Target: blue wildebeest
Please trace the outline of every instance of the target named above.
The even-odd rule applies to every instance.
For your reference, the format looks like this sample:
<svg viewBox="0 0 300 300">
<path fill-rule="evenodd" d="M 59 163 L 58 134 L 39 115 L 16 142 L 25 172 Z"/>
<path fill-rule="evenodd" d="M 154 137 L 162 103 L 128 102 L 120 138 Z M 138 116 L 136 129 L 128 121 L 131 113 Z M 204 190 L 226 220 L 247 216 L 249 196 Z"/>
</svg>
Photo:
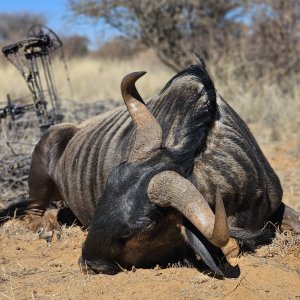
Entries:
<svg viewBox="0 0 300 300">
<path fill-rule="evenodd" d="M 126 107 L 121 107 L 90 119 L 79 125 L 63 124 L 51 127 L 43 136 L 33 152 L 29 180 L 30 197 L 27 203 L 25 222 L 34 230 L 39 229 L 43 237 L 59 227 L 54 218 L 46 219 L 43 215 L 50 201 L 63 199 L 83 225 L 89 228 L 88 236 L 83 246 L 80 261 L 90 272 L 113 274 L 122 268 L 139 267 L 148 267 L 158 264 L 162 265 L 179 260 L 201 258 L 216 274 L 223 274 L 212 257 L 209 245 L 219 247 L 227 258 L 238 253 L 238 241 L 261 239 L 264 224 L 280 211 L 281 225 L 299 232 L 299 215 L 282 203 L 282 189 L 278 178 L 267 161 L 246 125 L 230 106 L 218 95 L 202 61 L 180 72 L 169 81 L 159 94 L 145 104 L 135 87 L 135 82 L 144 72 L 131 73 L 124 78 L 121 84 L 121 91 Z"/>
</svg>

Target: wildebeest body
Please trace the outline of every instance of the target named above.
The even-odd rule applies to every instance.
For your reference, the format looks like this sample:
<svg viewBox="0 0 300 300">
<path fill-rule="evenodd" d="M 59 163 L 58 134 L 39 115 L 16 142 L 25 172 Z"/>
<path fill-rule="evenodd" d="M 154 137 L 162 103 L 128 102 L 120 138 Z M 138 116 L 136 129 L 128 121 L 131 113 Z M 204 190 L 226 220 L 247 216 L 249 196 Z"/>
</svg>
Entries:
<svg viewBox="0 0 300 300">
<path fill-rule="evenodd" d="M 275 211 L 281 201 L 282 193 L 278 178 L 263 155 L 248 128 L 227 103 L 218 96 L 217 101 L 218 110 L 215 122 L 208 134 L 205 149 L 196 155 L 194 167 L 189 176 L 211 206 L 214 205 L 216 181 L 220 187 L 231 225 L 252 230 L 261 228 L 266 219 Z M 51 164 L 55 166 L 59 163 L 65 171 L 56 173 L 55 170 L 61 170 L 61 168 L 54 169 L 53 174 L 50 170 L 50 175 L 58 185 L 63 198 L 75 212 L 80 211 L 77 217 L 87 228 L 95 210 L 96 204 L 104 190 L 107 178 L 111 170 L 126 160 L 133 142 L 134 129 L 126 108 L 120 107 L 113 111 L 97 117 L 81 125 L 67 146 L 63 157 L 57 156 Z M 171 132 L 173 123 L 166 120 L 165 115 L 177 116 L 173 122 L 184 125 L 184 112 L 173 110 L 172 115 L 165 98 L 155 99 L 148 101 L 148 106 L 163 128 L 163 132 L 168 134 L 164 136 L 166 146 L 174 145 L 174 133 Z M 58 130 L 54 126 L 51 130 Z M 182 145 L 178 142 L 178 148 Z M 182 141 L 179 137 L 177 141 Z"/>
<path fill-rule="evenodd" d="M 93 118 L 79 125 L 65 124 L 54 126 L 48 130 L 34 150 L 29 181 L 30 199 L 27 211 L 32 214 L 42 214 L 48 201 L 63 199 L 83 225 L 90 228 L 82 253 L 83 261 L 99 272 L 116 273 L 116 261 L 127 267 L 131 265 L 146 266 L 184 258 L 190 250 L 183 238 L 197 241 L 192 248 L 196 251 L 203 248 L 195 234 L 194 225 L 213 244 L 225 251 L 222 247 L 228 242 L 222 206 L 221 193 L 224 202 L 232 236 L 243 239 L 260 229 L 281 204 L 282 192 L 279 180 L 267 161 L 246 125 L 227 103 L 215 91 L 214 86 L 203 66 L 195 65 L 181 72 L 171 79 L 160 93 L 148 101 L 149 114 L 131 82 L 136 76 L 140 77 L 142 73 L 130 75 L 125 81 L 123 95 L 128 111 L 123 107 Z M 217 273 L 217 268 L 203 249 L 205 262 Z M 172 194 L 172 190 L 164 187 L 165 182 L 176 189 L 179 185 L 178 195 Z M 189 197 L 206 199 L 195 206 Z M 203 210 L 203 219 L 193 216 L 193 208 L 201 215 Z M 144 127 L 142 116 L 153 125 Z M 168 201 L 168 194 L 175 199 L 171 205 Z M 216 213 L 216 217 L 212 214 L 207 202 Z M 162 200 L 156 191 L 161 192 Z M 151 139 L 147 138 L 147 130 Z"/>
</svg>

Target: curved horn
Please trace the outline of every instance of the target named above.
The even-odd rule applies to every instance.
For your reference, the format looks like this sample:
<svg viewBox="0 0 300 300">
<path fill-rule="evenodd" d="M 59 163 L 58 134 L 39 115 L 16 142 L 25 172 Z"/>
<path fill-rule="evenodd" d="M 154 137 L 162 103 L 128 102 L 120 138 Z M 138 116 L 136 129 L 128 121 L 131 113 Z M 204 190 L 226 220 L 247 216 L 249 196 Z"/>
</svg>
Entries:
<svg viewBox="0 0 300 300">
<path fill-rule="evenodd" d="M 134 72 L 129 74 L 124 77 L 121 83 L 121 92 L 126 106 L 131 116 L 133 122 L 136 127 L 136 132 L 135 141 L 131 152 L 128 161 L 134 162 L 142 160 L 148 157 L 150 153 L 154 152 L 161 147 L 162 141 L 162 132 L 161 127 L 147 107 L 138 92 L 135 86 L 135 82 L 142 76 L 147 72 Z"/>
<path fill-rule="evenodd" d="M 192 183 L 177 173 L 172 171 L 164 171 L 154 176 L 151 180 L 148 187 L 148 193 L 150 200 L 159 206 L 164 207 L 172 207 L 181 213 L 214 245 L 221 248 L 228 244 L 230 237 L 226 214 L 221 196 L 220 191 L 217 192 L 216 211 L 215 216 L 202 195 Z"/>
</svg>

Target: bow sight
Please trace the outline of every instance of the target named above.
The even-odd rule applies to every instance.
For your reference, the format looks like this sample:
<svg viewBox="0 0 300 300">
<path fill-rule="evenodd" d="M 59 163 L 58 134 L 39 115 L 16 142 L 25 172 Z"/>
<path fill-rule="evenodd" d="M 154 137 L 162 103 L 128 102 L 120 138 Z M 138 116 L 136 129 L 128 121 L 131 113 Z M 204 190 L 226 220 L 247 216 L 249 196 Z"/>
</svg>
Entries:
<svg viewBox="0 0 300 300">
<path fill-rule="evenodd" d="M 3 47 L 2 51 L 5 57 L 19 70 L 27 85 L 31 93 L 33 103 L 26 105 L 16 105 L 12 103 L 8 94 L 8 105 L 0 109 L 0 120 L 10 114 L 13 120 L 17 117 L 23 115 L 26 110 L 35 110 L 37 116 L 39 121 L 41 131 L 43 132 L 52 125 L 62 122 L 63 117 L 61 110 L 61 103 L 57 93 L 51 65 L 50 54 L 55 51 L 60 50 L 61 57 L 64 62 L 66 74 L 67 68 L 63 48 L 63 43 L 53 31 L 44 25 L 33 25 L 28 31 L 26 39 L 16 43 Z M 70 85 L 68 73 L 67 78 Z"/>
</svg>

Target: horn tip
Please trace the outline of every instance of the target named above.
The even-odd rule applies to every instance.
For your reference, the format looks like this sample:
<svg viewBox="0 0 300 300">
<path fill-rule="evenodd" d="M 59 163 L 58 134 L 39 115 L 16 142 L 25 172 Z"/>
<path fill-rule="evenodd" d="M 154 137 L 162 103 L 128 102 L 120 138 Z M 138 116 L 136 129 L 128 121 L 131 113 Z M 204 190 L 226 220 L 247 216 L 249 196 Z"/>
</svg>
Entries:
<svg viewBox="0 0 300 300">
<path fill-rule="evenodd" d="M 222 247 L 226 245 L 228 242 L 230 237 L 229 232 L 229 227 L 227 219 L 226 211 L 224 205 L 224 204 L 219 186 L 217 186 L 216 191 L 215 213 L 215 221 L 212 239 L 218 247 Z"/>
<path fill-rule="evenodd" d="M 133 84 L 141 77 L 146 74 L 146 71 L 136 71 L 138 72 L 133 72 L 128 74 L 125 76 L 124 77 L 121 82 L 121 90 L 124 90 L 129 86 Z"/>
<path fill-rule="evenodd" d="M 135 79 L 137 79 L 141 77 L 147 73 L 146 71 L 139 71 L 131 73 Z"/>
</svg>

